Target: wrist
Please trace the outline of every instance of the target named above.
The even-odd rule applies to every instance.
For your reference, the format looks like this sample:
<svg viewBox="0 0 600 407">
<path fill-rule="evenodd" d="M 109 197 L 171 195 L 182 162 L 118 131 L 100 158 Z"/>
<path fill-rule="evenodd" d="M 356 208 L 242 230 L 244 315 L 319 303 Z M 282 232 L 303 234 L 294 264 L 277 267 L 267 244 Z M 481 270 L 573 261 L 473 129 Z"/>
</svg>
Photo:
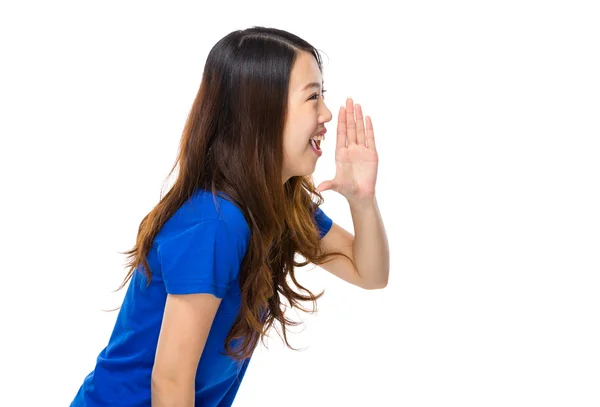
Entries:
<svg viewBox="0 0 600 407">
<path fill-rule="evenodd" d="M 372 196 L 373 197 L 364 197 L 360 198 L 348 199 L 348 202 L 351 210 L 354 211 L 356 210 L 361 211 L 376 208 L 377 204 L 376 197 Z"/>
</svg>

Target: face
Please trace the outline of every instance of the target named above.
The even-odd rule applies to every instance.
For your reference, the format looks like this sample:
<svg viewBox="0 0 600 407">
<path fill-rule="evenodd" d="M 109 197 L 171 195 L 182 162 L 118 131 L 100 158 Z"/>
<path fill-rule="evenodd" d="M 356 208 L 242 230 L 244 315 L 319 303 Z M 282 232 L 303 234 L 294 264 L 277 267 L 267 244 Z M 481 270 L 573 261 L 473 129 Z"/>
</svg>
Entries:
<svg viewBox="0 0 600 407">
<path fill-rule="evenodd" d="M 318 159 L 321 154 L 320 145 L 321 141 L 311 141 L 311 138 L 325 130 L 325 124 L 332 119 L 332 114 L 325 104 L 323 97 L 323 78 L 314 56 L 306 52 L 301 52 L 298 56 L 292 69 L 289 87 L 288 109 L 286 123 L 283 136 L 284 157 L 283 162 L 283 182 L 294 176 L 305 176 L 313 173 Z"/>
</svg>

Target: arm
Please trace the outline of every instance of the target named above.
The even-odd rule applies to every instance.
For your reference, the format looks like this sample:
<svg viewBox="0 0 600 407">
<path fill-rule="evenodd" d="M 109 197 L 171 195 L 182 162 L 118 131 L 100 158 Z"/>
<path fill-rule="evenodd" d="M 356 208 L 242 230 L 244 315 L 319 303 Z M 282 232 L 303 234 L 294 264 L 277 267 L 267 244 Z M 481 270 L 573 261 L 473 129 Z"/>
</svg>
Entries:
<svg viewBox="0 0 600 407">
<path fill-rule="evenodd" d="M 198 364 L 221 299 L 210 294 L 199 294 L 177 295 L 168 294 L 160 333 L 157 347 L 151 382 L 151 397 L 152 407 L 194 407 L 195 397 L 195 377 Z"/>
<path fill-rule="evenodd" d="M 353 259 L 356 269 L 346 258 L 338 258 L 321 267 L 351 283 L 367 289 L 386 287 L 389 274 L 389 251 L 387 238 L 375 196 L 375 188 L 377 176 L 378 159 L 371 117 L 366 116 L 366 127 L 363 117 L 362 107 L 348 97 L 345 107 L 339 107 L 336 149 L 336 174 L 333 180 L 324 181 L 318 187 L 318 191 L 333 190 L 344 196 L 349 202 L 356 238 L 335 224 L 322 240 L 322 248 L 326 251 L 335 251 L 344 253 Z"/>
<path fill-rule="evenodd" d="M 321 239 L 321 248 L 325 251 L 337 251 L 345 254 L 355 262 L 356 269 L 348 259 L 340 256 L 334 258 L 320 266 L 325 270 L 342 279 L 352 284 L 365 289 L 378 289 L 386 287 L 389 275 L 389 251 L 388 240 L 376 199 L 371 200 L 373 201 L 349 204 L 354 226 L 355 236 L 343 228 L 334 223 L 329 232 Z"/>
<path fill-rule="evenodd" d="M 353 245 L 353 257 L 361 277 L 367 286 L 378 288 L 383 288 L 387 285 L 389 274 L 389 249 L 387 236 L 375 197 L 373 200 L 365 203 L 357 204 L 350 204 L 350 208 L 353 220 L 355 235 Z"/>
</svg>

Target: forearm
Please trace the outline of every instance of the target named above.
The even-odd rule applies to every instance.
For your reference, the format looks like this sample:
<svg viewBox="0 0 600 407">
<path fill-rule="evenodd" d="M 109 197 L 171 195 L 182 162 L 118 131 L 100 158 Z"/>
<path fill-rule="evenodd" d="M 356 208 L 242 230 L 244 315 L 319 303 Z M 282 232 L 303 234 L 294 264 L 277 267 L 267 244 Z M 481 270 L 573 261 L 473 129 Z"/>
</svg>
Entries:
<svg viewBox="0 0 600 407">
<path fill-rule="evenodd" d="M 372 200 L 350 203 L 350 209 L 354 226 L 353 256 L 358 272 L 367 288 L 382 288 L 387 285 L 389 274 L 389 249 L 387 236 L 381 215 L 375 197 Z"/>
<path fill-rule="evenodd" d="M 174 381 L 166 379 L 159 379 L 152 377 L 151 394 L 151 403 L 152 407 L 194 407 L 195 401 L 195 390 L 193 380 L 179 381 Z"/>
</svg>

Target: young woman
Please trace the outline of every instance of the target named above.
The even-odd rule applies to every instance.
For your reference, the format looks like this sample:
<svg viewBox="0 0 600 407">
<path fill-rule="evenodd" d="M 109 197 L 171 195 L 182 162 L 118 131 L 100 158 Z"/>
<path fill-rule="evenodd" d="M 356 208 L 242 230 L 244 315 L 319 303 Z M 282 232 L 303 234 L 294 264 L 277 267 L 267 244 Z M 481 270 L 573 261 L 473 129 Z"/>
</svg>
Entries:
<svg viewBox="0 0 600 407">
<path fill-rule="evenodd" d="M 365 125 L 361 108 L 349 98 L 339 112 L 336 149 L 336 176 L 315 188 L 311 175 L 321 154 L 320 144 L 332 115 L 325 104 L 321 60 L 317 50 L 300 38 L 283 30 L 256 27 L 227 34 L 209 52 L 200 87 L 183 132 L 178 159 L 179 171 L 175 184 L 140 224 L 136 245 L 127 253 L 129 270 L 121 288 L 130 282 L 109 343 L 99 355 L 93 372 L 87 376 L 70 406 L 221 406 L 231 406 L 256 345 L 276 319 L 281 324 L 287 346 L 286 324 L 296 324 L 284 316 L 281 296 L 293 306 L 306 310 L 299 302 L 319 299 L 296 281 L 294 267 L 313 263 L 354 285 L 367 289 L 385 288 L 388 279 L 389 257 L 387 238 L 374 195 L 378 162 L 372 123 L 367 115 Z M 335 190 L 348 200 L 354 224 L 355 236 L 336 224 L 319 208 L 322 190 Z M 290 288 L 288 277 L 304 294 Z M 298 262 L 294 254 L 300 254 L 305 261 Z"/>
</svg>

